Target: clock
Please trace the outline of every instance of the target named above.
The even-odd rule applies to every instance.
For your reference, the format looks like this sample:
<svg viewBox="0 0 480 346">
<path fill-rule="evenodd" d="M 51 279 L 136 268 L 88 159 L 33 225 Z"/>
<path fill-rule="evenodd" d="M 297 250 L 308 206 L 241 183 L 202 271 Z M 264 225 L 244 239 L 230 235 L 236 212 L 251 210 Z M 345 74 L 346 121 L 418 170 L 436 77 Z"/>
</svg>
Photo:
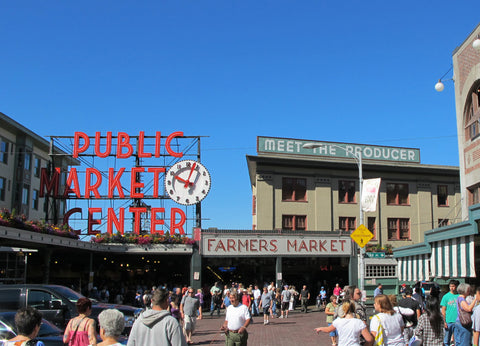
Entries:
<svg viewBox="0 0 480 346">
<path fill-rule="evenodd" d="M 193 205 L 198 203 L 206 197 L 211 187 L 211 178 L 207 169 L 199 162 L 192 160 L 183 160 L 174 164 L 167 172 L 165 176 L 165 188 L 167 193 L 173 201 L 183 205 Z"/>
</svg>

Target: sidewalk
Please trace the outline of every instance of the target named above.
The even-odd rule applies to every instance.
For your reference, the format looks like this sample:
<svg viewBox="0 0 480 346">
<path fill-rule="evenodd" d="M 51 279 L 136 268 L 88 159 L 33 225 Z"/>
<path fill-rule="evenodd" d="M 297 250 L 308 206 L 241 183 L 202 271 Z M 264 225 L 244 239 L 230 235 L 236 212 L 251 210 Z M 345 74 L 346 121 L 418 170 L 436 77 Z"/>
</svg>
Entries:
<svg viewBox="0 0 480 346">
<path fill-rule="evenodd" d="M 248 344 L 254 346 L 288 346 L 331 345 L 331 341 L 328 333 L 323 333 L 317 334 L 313 329 L 320 326 L 326 326 L 326 315 L 322 312 L 318 311 L 316 307 L 310 306 L 307 313 L 301 313 L 298 307 L 295 311 L 290 311 L 288 319 L 270 318 L 270 324 L 266 325 L 263 324 L 263 315 L 253 317 L 253 321 L 248 328 Z M 224 345 L 224 334 L 220 332 L 220 328 L 224 320 L 225 314 L 223 309 L 220 316 L 210 316 L 208 311 L 205 313 L 202 320 L 197 320 L 197 329 L 192 338 L 196 345 Z"/>
</svg>

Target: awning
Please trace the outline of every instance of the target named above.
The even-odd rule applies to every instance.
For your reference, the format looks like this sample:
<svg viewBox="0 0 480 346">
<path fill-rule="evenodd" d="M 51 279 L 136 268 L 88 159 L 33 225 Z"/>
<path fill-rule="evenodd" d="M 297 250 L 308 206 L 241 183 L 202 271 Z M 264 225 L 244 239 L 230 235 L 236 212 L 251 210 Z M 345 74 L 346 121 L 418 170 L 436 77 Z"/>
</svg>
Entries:
<svg viewBox="0 0 480 346">
<path fill-rule="evenodd" d="M 472 235 L 438 241 L 431 243 L 432 252 L 431 257 L 431 269 L 433 277 L 476 277 L 475 268 L 474 237 L 475 236 Z"/>
<path fill-rule="evenodd" d="M 401 281 L 424 281 L 429 280 L 430 276 L 430 254 L 420 254 L 422 255 L 417 255 L 397 258 L 398 265 L 399 279 Z"/>
</svg>

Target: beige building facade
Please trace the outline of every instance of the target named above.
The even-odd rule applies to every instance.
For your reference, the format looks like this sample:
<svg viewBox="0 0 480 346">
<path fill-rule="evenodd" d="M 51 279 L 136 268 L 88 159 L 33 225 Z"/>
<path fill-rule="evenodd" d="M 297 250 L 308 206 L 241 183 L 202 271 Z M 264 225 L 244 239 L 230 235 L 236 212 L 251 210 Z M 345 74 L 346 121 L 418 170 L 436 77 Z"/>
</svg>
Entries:
<svg viewBox="0 0 480 346">
<path fill-rule="evenodd" d="M 65 209 L 65 200 L 47 201 L 45 197 L 40 197 L 40 181 L 42 168 L 48 168 L 51 163 L 66 173 L 68 165 L 79 164 L 76 160 L 71 159 L 66 153 L 53 146 L 51 147 L 50 142 L 25 127 L 3 113 L 0 113 L 0 208 L 5 208 L 11 211 L 15 210 L 16 214 L 23 214 L 30 220 L 44 220 L 48 218 L 50 223 L 61 223 Z M 65 174 L 61 174 L 61 179 L 65 180 Z"/>
<path fill-rule="evenodd" d="M 340 234 L 349 234 L 359 226 L 359 172 L 358 165 L 353 156 L 345 154 L 339 147 L 359 147 L 362 158 L 363 179 L 382 178 L 375 212 L 364 213 L 364 225 L 375 235 L 370 244 L 377 244 L 381 247 L 398 247 L 422 242 L 424 232 L 433 228 L 459 222 L 461 215 L 461 199 L 458 167 L 420 164 L 419 149 L 380 147 L 343 143 L 323 143 L 337 149 L 331 152 L 309 151 L 301 146 L 309 141 L 298 139 L 289 139 L 258 137 L 258 156 L 247 156 L 247 160 L 253 197 L 252 226 L 253 230 L 282 230 L 334 232 Z M 404 151 L 406 160 L 400 160 L 401 154 L 388 157 L 367 157 L 376 149 L 383 150 L 385 154 L 391 151 Z M 282 150 L 282 142 L 293 142 L 292 151 Z M 414 153 L 416 158 L 408 160 L 408 152 Z"/>
<path fill-rule="evenodd" d="M 474 30 L 457 49 L 453 52 L 453 62 L 455 86 L 455 96 L 457 127 L 458 140 L 461 184 L 462 188 L 461 192 L 463 197 L 462 210 L 464 219 L 468 218 L 468 207 L 480 203 L 480 87 L 480 51 L 474 48 L 473 42 L 479 38 L 480 32 L 480 24 Z"/>
</svg>

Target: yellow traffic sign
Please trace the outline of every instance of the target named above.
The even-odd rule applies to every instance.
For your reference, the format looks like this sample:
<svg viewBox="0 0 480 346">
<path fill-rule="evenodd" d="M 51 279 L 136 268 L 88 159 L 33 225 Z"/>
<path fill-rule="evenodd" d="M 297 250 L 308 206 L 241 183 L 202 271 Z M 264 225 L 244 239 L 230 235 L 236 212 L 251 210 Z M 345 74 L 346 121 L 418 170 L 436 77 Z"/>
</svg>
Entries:
<svg viewBox="0 0 480 346">
<path fill-rule="evenodd" d="M 358 245 L 362 248 L 374 237 L 372 233 L 362 224 L 355 231 L 354 230 L 350 236 Z"/>
</svg>

